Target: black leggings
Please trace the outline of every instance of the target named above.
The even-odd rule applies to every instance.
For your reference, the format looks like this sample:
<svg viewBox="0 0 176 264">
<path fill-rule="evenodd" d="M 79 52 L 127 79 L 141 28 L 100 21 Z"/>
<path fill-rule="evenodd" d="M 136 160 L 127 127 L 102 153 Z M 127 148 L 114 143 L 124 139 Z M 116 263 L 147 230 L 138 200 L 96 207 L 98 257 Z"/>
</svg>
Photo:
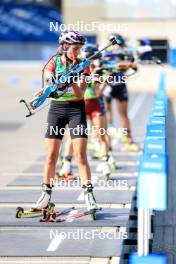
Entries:
<svg viewBox="0 0 176 264">
<path fill-rule="evenodd" d="M 47 124 L 45 138 L 60 139 L 62 139 L 64 135 L 66 125 L 68 125 L 69 132 L 72 139 L 77 138 L 87 138 L 87 126 L 85 109 L 85 105 L 84 100 L 78 101 L 60 101 L 52 100 L 50 106 L 47 119 Z"/>
</svg>

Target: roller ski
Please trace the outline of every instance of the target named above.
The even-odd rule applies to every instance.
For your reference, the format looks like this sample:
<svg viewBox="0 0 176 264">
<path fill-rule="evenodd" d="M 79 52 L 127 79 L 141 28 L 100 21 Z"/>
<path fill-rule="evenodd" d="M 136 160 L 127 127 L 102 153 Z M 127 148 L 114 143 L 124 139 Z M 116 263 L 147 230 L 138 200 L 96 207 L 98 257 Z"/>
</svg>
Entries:
<svg viewBox="0 0 176 264">
<path fill-rule="evenodd" d="M 43 214 L 43 213 L 44 210 L 49 211 L 53 211 L 55 206 L 53 203 L 50 203 L 51 198 L 52 188 L 49 184 L 44 184 L 43 182 L 42 187 L 42 193 L 41 195 L 34 206 L 28 210 L 24 210 L 22 207 L 18 207 L 16 213 L 16 218 L 20 218 L 26 216 L 31 216 Z"/>
<path fill-rule="evenodd" d="M 71 222 L 78 218 L 79 218 L 90 215 L 92 220 L 96 220 L 96 213 L 101 210 L 103 209 L 101 208 L 95 208 L 97 209 L 92 209 L 88 211 L 75 210 L 73 211 L 68 215 L 64 217 L 62 217 L 56 220 L 56 222 Z"/>
<path fill-rule="evenodd" d="M 64 215 L 69 213 L 70 211 L 75 209 L 75 207 L 72 207 L 64 210 L 56 211 L 43 211 L 43 217 L 38 221 L 43 222 L 56 222 L 58 216 Z"/>
<path fill-rule="evenodd" d="M 16 218 L 32 217 L 42 216 L 45 213 L 50 213 L 54 212 L 55 204 L 53 203 L 49 203 L 47 207 L 48 208 L 43 209 L 31 208 L 28 210 L 26 210 L 22 207 L 17 207 L 16 212 Z"/>
</svg>

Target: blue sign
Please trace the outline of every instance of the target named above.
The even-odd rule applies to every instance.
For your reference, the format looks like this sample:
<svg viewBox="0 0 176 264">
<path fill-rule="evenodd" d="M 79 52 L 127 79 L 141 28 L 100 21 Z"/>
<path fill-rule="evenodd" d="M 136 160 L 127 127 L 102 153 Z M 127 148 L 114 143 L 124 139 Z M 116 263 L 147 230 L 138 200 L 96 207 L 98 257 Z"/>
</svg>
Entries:
<svg viewBox="0 0 176 264">
<path fill-rule="evenodd" d="M 134 254 L 130 256 L 130 262 L 128 263 L 133 264 L 166 264 L 167 262 L 167 260 L 166 255 L 162 254 L 150 254 L 147 256 L 139 256 L 136 254 Z"/>
<path fill-rule="evenodd" d="M 166 106 L 167 104 L 167 100 L 165 100 L 161 99 L 163 100 L 155 98 L 154 103 L 153 101 L 153 105 L 162 106 Z"/>
<path fill-rule="evenodd" d="M 144 154 L 158 154 L 165 155 L 166 153 L 166 140 L 164 139 L 154 139 L 146 138 L 144 141 Z"/>
<path fill-rule="evenodd" d="M 147 137 L 160 138 L 165 138 L 166 136 L 166 129 L 165 125 L 160 125 L 148 124 L 147 127 L 147 131 L 146 135 Z"/>
<path fill-rule="evenodd" d="M 154 104 L 153 108 L 151 109 L 156 110 L 161 110 L 165 109 L 165 105 L 160 105 Z"/>
<path fill-rule="evenodd" d="M 163 211 L 167 209 L 167 156 L 161 156 L 156 158 L 152 158 L 149 156 L 141 156 L 140 160 L 139 173 L 138 171 L 137 202 L 137 207 L 140 208 L 152 209 L 156 210 Z"/>
<path fill-rule="evenodd" d="M 166 115 L 166 109 L 165 108 L 159 109 L 154 108 L 153 110 L 152 108 L 152 112 L 151 115 L 155 117 L 156 116 L 161 116 L 165 117 Z"/>
<path fill-rule="evenodd" d="M 151 157 L 153 156 L 151 155 L 141 155 L 139 159 L 139 165 L 138 169 L 139 173 L 153 173 L 151 172 L 158 173 L 167 173 L 167 155 L 161 156 L 157 157 L 159 156 L 154 157 L 156 156 Z"/>
<path fill-rule="evenodd" d="M 164 173 L 140 173 L 138 180 L 137 197 L 137 207 L 139 208 L 152 209 L 152 210 L 165 211 L 167 208 L 167 195 L 166 174 Z"/>
<path fill-rule="evenodd" d="M 151 116 L 149 122 L 149 124 L 153 124 L 166 125 L 166 117 L 162 116 L 164 117 L 158 116 L 160 117 L 156 116 L 153 116 L 155 117 Z"/>
<path fill-rule="evenodd" d="M 168 103 L 167 97 L 164 99 L 159 99 L 156 97 L 153 102 L 152 106 L 154 107 L 158 106 L 156 107 L 160 106 L 161 107 L 162 106 L 166 108 L 164 109 L 167 109 Z"/>
</svg>

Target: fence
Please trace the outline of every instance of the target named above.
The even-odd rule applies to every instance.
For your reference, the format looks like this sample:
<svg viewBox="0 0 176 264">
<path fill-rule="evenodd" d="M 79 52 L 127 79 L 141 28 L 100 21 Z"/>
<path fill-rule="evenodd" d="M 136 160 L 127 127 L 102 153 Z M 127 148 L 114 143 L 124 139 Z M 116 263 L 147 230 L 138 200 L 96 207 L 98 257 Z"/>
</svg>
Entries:
<svg viewBox="0 0 176 264">
<path fill-rule="evenodd" d="M 166 264 L 166 256 L 163 254 L 156 254 L 154 253 L 150 254 L 150 242 L 152 238 L 151 221 L 151 217 L 153 213 L 153 210 L 158 211 L 164 211 L 167 207 L 167 184 L 168 164 L 168 160 L 166 144 L 167 144 L 166 131 L 166 125 L 168 102 L 167 93 L 165 87 L 165 74 L 161 72 L 158 88 L 153 101 L 151 113 L 147 126 L 143 152 L 139 160 L 137 191 L 138 222 L 138 252 L 130 256 L 130 264 L 140 264 L 138 263 L 147 264 Z"/>
</svg>

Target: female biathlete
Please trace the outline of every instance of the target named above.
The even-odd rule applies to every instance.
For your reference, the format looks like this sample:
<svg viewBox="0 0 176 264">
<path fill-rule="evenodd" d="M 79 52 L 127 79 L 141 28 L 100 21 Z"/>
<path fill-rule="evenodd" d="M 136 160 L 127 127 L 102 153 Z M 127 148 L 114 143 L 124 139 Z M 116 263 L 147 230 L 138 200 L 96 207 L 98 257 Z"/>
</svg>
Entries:
<svg viewBox="0 0 176 264">
<path fill-rule="evenodd" d="M 110 144 L 107 133 L 107 129 L 106 110 L 104 105 L 104 101 L 102 95 L 103 90 L 106 86 L 106 83 L 100 82 L 99 76 L 96 72 L 96 61 L 101 57 L 101 53 L 92 63 L 90 69 L 90 75 L 91 79 L 87 82 L 87 87 L 84 96 L 86 112 L 87 116 L 89 119 L 94 132 L 94 136 L 98 138 L 100 144 L 101 152 L 101 164 L 97 167 L 97 171 L 101 171 L 104 176 L 109 176 L 112 171 L 115 170 L 115 162 L 110 151 Z M 66 143 L 65 150 L 65 156 L 63 160 L 61 169 L 58 175 L 65 179 L 69 180 L 75 178 L 72 174 L 71 167 L 71 161 L 73 153 L 72 145 L 70 139 L 68 138 Z M 85 47 L 83 52 L 85 57 L 88 57 L 94 54 L 98 51 L 98 47 L 90 44 Z"/>
<path fill-rule="evenodd" d="M 82 187 L 84 191 L 84 196 L 87 210 L 97 209 L 97 206 L 95 198 L 93 194 L 93 188 L 91 182 L 91 174 L 86 155 L 87 139 L 86 127 L 87 129 L 84 97 L 84 93 L 86 88 L 86 84 L 85 80 L 79 78 L 78 80 L 70 85 L 65 83 L 61 89 L 63 90 L 62 95 L 53 94 L 47 119 L 47 128 L 45 136 L 46 158 L 45 162 L 42 189 L 42 194 L 32 209 L 42 209 L 47 208 L 49 202 L 50 202 L 52 191 L 52 183 L 55 176 L 55 171 L 61 143 L 65 126 L 68 125 L 74 151 L 75 158 L 77 163 L 82 182 Z M 67 71 L 73 67 L 72 66 L 80 62 L 78 57 L 85 42 L 85 38 L 77 32 L 71 31 L 63 34 L 59 37 L 60 51 L 62 47 L 63 55 L 54 56 L 45 67 L 44 73 L 45 79 L 50 83 L 54 76 L 54 80 L 58 78 L 62 75 L 65 75 Z"/>
<path fill-rule="evenodd" d="M 127 133 L 126 135 L 120 134 L 120 140 L 124 143 L 126 143 L 126 146 L 127 150 L 132 151 L 138 151 L 139 147 L 134 143 L 132 136 L 130 122 L 128 115 L 128 104 L 129 98 L 128 93 L 127 86 L 126 82 L 122 81 L 118 81 L 123 80 L 124 76 L 127 76 L 127 73 L 129 69 L 133 70 L 134 74 L 136 72 L 138 68 L 137 64 L 126 59 L 126 55 L 120 54 L 122 55 L 119 55 L 116 67 L 114 70 L 113 75 L 118 79 L 117 83 L 116 81 L 112 83 L 111 84 L 111 90 L 109 96 L 106 97 L 106 106 L 109 112 L 109 120 L 111 121 L 112 117 L 111 116 L 111 99 L 115 99 L 116 103 L 116 108 L 119 115 L 121 127 L 127 129 Z M 115 37 L 119 39 L 119 46 L 122 48 L 126 47 L 125 46 L 125 42 L 124 38 L 120 35 L 119 36 L 118 34 L 113 36 L 117 36 Z"/>
</svg>

